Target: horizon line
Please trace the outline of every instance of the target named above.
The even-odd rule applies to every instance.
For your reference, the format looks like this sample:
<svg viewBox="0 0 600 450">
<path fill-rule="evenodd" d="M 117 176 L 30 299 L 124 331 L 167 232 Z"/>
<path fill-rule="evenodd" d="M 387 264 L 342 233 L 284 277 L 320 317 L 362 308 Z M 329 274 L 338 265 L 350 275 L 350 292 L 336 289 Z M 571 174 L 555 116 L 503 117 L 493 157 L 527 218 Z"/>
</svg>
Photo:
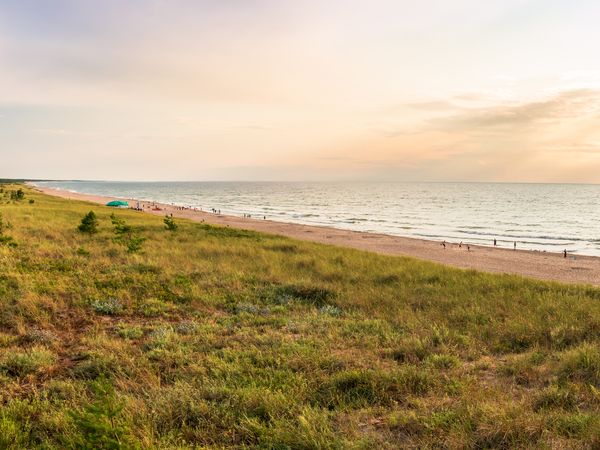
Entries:
<svg viewBox="0 0 600 450">
<path fill-rule="evenodd" d="M 405 183 L 416 184 L 420 183 L 433 184 L 503 184 L 507 185 L 512 184 L 549 185 L 600 185 L 600 183 L 588 182 L 549 182 L 527 181 L 494 181 L 476 180 L 472 181 L 458 180 L 395 180 L 385 179 L 381 180 L 363 179 L 329 180 L 242 180 L 121 180 L 99 179 L 53 179 L 31 178 L 0 178 L 0 182 L 86 182 L 109 183 L 267 183 L 280 184 L 285 183 L 289 184 L 296 183 L 325 183 L 329 184 L 340 183 Z"/>
</svg>

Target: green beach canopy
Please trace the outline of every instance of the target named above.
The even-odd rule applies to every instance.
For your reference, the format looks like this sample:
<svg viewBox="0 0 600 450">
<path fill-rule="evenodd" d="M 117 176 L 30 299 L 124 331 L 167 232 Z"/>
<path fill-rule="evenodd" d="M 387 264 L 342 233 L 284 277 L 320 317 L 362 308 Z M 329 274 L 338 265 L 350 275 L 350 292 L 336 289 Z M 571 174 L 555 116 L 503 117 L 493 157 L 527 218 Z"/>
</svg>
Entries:
<svg viewBox="0 0 600 450">
<path fill-rule="evenodd" d="M 106 206 L 117 207 L 128 207 L 129 205 L 127 201 L 115 200 L 114 200 L 107 203 Z"/>
</svg>

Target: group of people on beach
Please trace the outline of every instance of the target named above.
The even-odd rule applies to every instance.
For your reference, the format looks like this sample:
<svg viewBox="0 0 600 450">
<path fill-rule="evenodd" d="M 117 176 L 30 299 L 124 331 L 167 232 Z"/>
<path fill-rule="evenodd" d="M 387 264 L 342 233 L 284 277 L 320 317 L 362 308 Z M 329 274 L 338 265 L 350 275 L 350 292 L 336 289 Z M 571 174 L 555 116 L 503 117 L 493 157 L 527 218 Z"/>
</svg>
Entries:
<svg viewBox="0 0 600 450">
<path fill-rule="evenodd" d="M 159 211 L 163 210 L 154 202 L 147 204 L 142 203 L 138 201 L 136 203 L 136 207 L 131 209 L 142 211 L 145 209 L 150 209 L 154 211 Z M 177 210 L 181 210 L 182 211 L 187 210 L 204 212 L 202 208 L 182 206 L 171 203 L 171 207 Z M 210 211 L 215 214 L 221 214 L 221 210 L 214 208 L 210 208 Z M 252 214 L 244 213 L 242 218 L 252 218 Z M 266 220 L 266 216 L 263 216 L 263 220 Z"/>
<path fill-rule="evenodd" d="M 565 248 L 562 253 L 563 253 L 563 258 L 567 259 L 568 253 L 566 249 Z M 513 251 L 516 251 L 517 247 L 517 241 L 513 241 Z M 493 246 L 495 247 L 499 246 L 496 238 L 494 238 L 493 241 Z M 445 240 L 441 243 L 441 246 L 445 249 L 446 249 L 447 243 Z M 458 245 L 459 249 L 463 247 L 463 243 L 461 240 Z M 470 253 L 471 248 L 469 244 L 466 244 L 467 251 L 469 251 Z"/>
<path fill-rule="evenodd" d="M 149 209 L 153 211 L 161 211 L 162 209 L 155 203 L 147 204 L 141 203 L 138 201 L 135 208 L 131 208 L 139 211 L 143 211 L 145 209 Z"/>
</svg>

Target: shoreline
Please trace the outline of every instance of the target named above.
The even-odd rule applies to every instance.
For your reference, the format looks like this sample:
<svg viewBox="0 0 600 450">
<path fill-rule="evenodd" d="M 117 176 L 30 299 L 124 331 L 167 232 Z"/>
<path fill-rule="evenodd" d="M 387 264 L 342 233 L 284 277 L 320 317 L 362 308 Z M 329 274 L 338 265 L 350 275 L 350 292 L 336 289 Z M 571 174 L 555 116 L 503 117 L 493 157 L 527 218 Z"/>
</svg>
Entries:
<svg viewBox="0 0 600 450">
<path fill-rule="evenodd" d="M 316 225 L 306 225 L 227 215 L 191 209 L 179 209 L 179 207 L 162 203 L 138 200 L 141 203 L 159 205 L 160 210 L 143 209 L 143 212 L 162 216 L 172 213 L 174 217 L 217 225 L 221 225 L 280 235 L 292 238 L 346 247 L 394 256 L 406 256 L 464 269 L 471 269 L 487 272 L 512 274 L 544 280 L 571 283 L 589 284 L 600 286 L 600 257 L 579 255 L 563 258 L 562 253 L 557 253 L 529 250 L 516 250 L 504 248 L 470 245 L 471 251 L 467 251 L 465 243 L 460 249 L 458 244 L 446 241 L 446 249 L 437 241 L 341 229 Z M 28 182 L 29 186 L 45 194 L 67 199 L 85 201 L 104 205 L 109 201 L 119 198 L 78 193 L 52 188 L 37 186 Z M 135 206 L 137 199 L 126 199 Z"/>
</svg>

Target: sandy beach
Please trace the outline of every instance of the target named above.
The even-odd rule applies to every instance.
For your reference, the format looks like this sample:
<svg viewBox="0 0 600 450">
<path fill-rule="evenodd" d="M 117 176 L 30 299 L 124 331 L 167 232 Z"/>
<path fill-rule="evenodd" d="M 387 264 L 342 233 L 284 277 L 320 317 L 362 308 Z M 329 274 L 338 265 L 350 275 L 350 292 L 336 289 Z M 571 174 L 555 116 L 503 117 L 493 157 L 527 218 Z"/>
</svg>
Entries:
<svg viewBox="0 0 600 450">
<path fill-rule="evenodd" d="M 326 227 L 277 222 L 260 218 L 248 218 L 217 214 L 210 212 L 178 208 L 170 205 L 155 203 L 161 210 L 153 210 L 147 207 L 142 210 L 146 212 L 158 215 L 172 214 L 176 217 L 209 223 L 281 235 L 293 238 L 347 247 L 390 255 L 407 256 L 444 264 L 465 269 L 472 269 L 495 273 L 506 273 L 546 280 L 552 280 L 561 282 L 600 285 L 600 258 L 591 256 L 571 255 L 564 259 L 562 254 L 554 253 L 479 246 L 470 245 L 470 252 L 463 243 L 462 249 L 457 243 L 446 243 L 445 249 L 440 242 L 380 234 L 351 231 Z M 80 200 L 101 204 L 105 204 L 115 198 L 76 193 L 44 187 L 35 187 L 43 193 L 67 199 Z M 136 205 L 136 199 L 128 199 L 131 205 Z M 148 207 L 151 202 L 141 202 Z"/>
</svg>

